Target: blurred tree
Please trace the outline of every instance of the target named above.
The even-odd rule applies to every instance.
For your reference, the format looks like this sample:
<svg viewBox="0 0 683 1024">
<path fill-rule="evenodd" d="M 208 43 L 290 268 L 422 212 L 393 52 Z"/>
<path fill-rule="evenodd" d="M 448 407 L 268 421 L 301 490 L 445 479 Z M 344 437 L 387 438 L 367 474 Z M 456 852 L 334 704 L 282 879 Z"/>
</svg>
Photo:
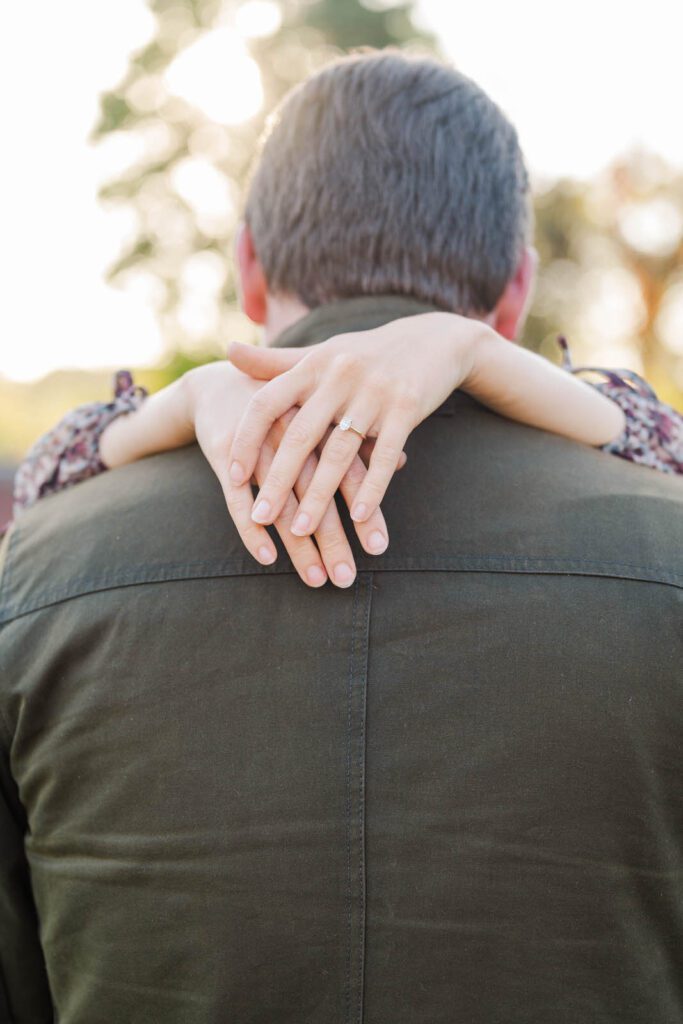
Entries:
<svg viewBox="0 0 683 1024">
<path fill-rule="evenodd" d="M 103 96 L 92 139 L 111 146 L 114 160 L 121 151 L 129 162 L 100 192 L 101 198 L 124 209 L 131 217 L 130 241 L 109 270 L 109 281 L 143 292 L 156 311 L 170 352 L 219 354 L 226 339 L 253 337 L 237 311 L 232 246 L 247 174 L 267 115 L 287 90 L 333 56 L 356 47 L 398 45 L 435 51 L 435 40 L 417 28 L 412 19 L 413 0 L 399 4 L 388 0 L 147 0 L 158 24 L 154 39 L 130 58 L 128 70 L 117 88 Z M 643 372 L 667 401 L 683 405 L 683 178 L 652 154 L 636 152 L 624 157 L 593 182 L 560 181 L 536 191 L 536 242 L 541 258 L 539 280 L 524 343 L 557 361 L 557 332 L 568 334 L 575 362 L 627 366 Z M 170 380 L 184 364 L 179 356 L 164 371 Z"/>
<path fill-rule="evenodd" d="M 637 150 L 620 159 L 595 180 L 588 183 L 561 181 L 536 196 L 536 244 L 540 254 L 541 272 L 525 338 L 528 345 L 557 360 L 556 335 L 559 329 L 568 335 L 576 362 L 628 367 L 640 371 L 666 401 L 683 406 L 683 176 L 654 154 Z"/>
<path fill-rule="evenodd" d="M 109 281 L 143 291 L 157 311 L 169 349 L 216 351 L 219 343 L 244 333 L 244 323 L 235 318 L 236 294 L 232 247 L 245 181 L 265 119 L 286 91 L 336 54 L 361 46 L 411 45 L 433 50 L 434 40 L 412 24 L 412 2 L 394 3 L 389 0 L 180 0 L 148 0 L 158 24 L 154 39 L 130 58 L 128 70 L 118 87 L 102 96 L 100 115 L 90 138 L 133 153 L 133 163 L 100 190 L 100 199 L 124 206 L 134 221 L 129 243 L 107 273 Z"/>
</svg>

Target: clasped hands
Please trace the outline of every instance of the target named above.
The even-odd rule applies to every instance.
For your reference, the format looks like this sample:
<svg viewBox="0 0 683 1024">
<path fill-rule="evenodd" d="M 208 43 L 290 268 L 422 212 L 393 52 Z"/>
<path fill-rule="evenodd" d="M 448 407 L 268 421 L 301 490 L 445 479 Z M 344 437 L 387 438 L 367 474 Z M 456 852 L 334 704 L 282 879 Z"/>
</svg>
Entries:
<svg viewBox="0 0 683 1024">
<path fill-rule="evenodd" d="M 338 489 L 349 510 L 360 544 L 368 554 L 382 554 L 390 540 L 380 504 L 394 473 L 406 463 L 404 445 L 413 428 L 435 409 L 467 375 L 469 347 L 454 334 L 452 315 L 440 335 L 433 320 L 440 314 L 429 314 L 429 359 L 415 344 L 418 317 L 405 318 L 371 331 L 342 335 L 310 348 L 264 348 L 234 343 L 228 351 L 229 363 L 213 363 L 188 373 L 189 405 L 197 439 L 220 482 L 231 517 L 248 551 L 262 564 L 274 563 L 278 554 L 265 526 L 274 525 L 300 577 L 309 586 L 320 587 L 329 579 L 340 588 L 352 585 L 356 573 L 353 555 L 333 498 Z M 353 430 L 342 430 L 337 424 L 346 416 L 366 440 Z M 259 488 L 255 500 L 252 493 L 252 482 Z"/>
</svg>

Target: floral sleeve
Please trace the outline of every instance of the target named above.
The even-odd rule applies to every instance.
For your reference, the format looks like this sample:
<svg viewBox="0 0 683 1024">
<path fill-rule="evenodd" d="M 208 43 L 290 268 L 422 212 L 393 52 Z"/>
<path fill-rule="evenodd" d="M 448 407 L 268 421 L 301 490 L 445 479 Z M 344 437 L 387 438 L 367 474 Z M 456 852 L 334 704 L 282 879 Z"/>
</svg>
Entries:
<svg viewBox="0 0 683 1024">
<path fill-rule="evenodd" d="M 616 439 L 601 447 L 605 451 L 631 461 L 671 474 L 683 474 L 683 415 L 657 398 L 655 392 L 643 378 L 629 370 L 614 371 L 595 367 L 573 367 L 567 342 L 563 336 L 558 336 L 558 342 L 563 354 L 563 368 L 574 374 L 589 372 L 601 374 L 605 380 L 598 382 L 590 382 L 592 386 L 618 404 L 625 414 L 626 424 L 622 433 Z"/>
<path fill-rule="evenodd" d="M 127 371 L 120 371 L 115 375 L 113 399 L 109 402 L 94 402 L 83 405 L 66 414 L 59 423 L 35 443 L 21 464 L 15 476 L 13 513 L 15 517 L 43 497 L 64 489 L 98 474 L 107 469 L 99 455 L 99 439 L 105 428 L 117 417 L 137 409 L 147 396 L 147 390 L 134 384 L 131 374 Z"/>
<path fill-rule="evenodd" d="M 44 496 L 57 492 L 98 474 L 107 468 L 99 456 L 99 439 L 106 426 L 119 416 L 138 409 L 147 396 L 147 390 L 135 385 L 129 371 L 119 371 L 115 376 L 113 400 L 109 402 L 94 402 L 76 408 L 36 442 L 20 466 L 15 477 L 13 514 L 17 516 Z M 627 370 L 612 371 L 602 368 L 572 365 L 568 344 L 564 336 L 557 336 L 563 355 L 563 368 L 574 374 L 590 372 L 600 374 L 605 380 L 590 384 L 618 404 L 625 413 L 626 425 L 621 435 L 601 448 L 605 451 L 631 461 L 671 474 L 683 474 L 683 415 L 659 400 L 651 387 L 639 375 Z"/>
</svg>

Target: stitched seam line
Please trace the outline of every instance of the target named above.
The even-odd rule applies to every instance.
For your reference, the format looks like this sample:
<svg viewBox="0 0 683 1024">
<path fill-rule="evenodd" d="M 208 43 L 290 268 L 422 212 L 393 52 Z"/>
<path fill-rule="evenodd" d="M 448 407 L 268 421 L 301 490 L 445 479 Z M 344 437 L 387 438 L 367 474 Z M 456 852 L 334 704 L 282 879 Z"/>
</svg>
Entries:
<svg viewBox="0 0 683 1024">
<path fill-rule="evenodd" d="M 0 632 L 2 632 L 3 619 L 1 611 L 3 604 L 3 595 L 7 594 L 8 599 L 11 592 L 10 587 L 11 571 L 13 548 L 16 542 L 16 537 L 18 533 L 18 528 L 15 522 L 10 530 L 2 576 L 0 580 Z M 14 731 L 0 702 L 0 725 L 4 733 L 4 742 L 8 753 L 11 747 Z M 0 687 L 2 687 L 3 667 L 0 662 Z"/>
<path fill-rule="evenodd" d="M 347 732 L 346 755 L 346 808 L 347 830 L 347 951 L 344 1020 L 350 1024 L 351 1002 L 351 968 L 352 946 L 352 911 L 351 888 L 351 749 L 352 723 L 352 689 L 355 653 L 355 627 L 361 577 L 357 577 L 354 586 L 351 629 L 351 643 L 347 684 Z"/>
<path fill-rule="evenodd" d="M 11 592 L 10 585 L 10 581 L 12 577 L 12 559 L 13 549 L 16 545 L 16 539 L 19 532 L 19 528 L 15 521 L 10 530 L 7 544 L 7 548 L 3 571 L 0 580 L 0 611 L 3 607 L 6 601 L 9 606 Z M 0 621 L 2 621 L 1 614 Z"/>
<path fill-rule="evenodd" d="M 359 930 L 358 979 L 358 1007 L 357 1024 L 362 1024 L 364 1003 L 365 930 L 366 926 L 366 876 L 365 853 L 365 766 L 366 744 L 366 720 L 370 616 L 371 610 L 373 574 L 365 576 L 366 582 L 365 614 L 360 655 L 360 666 L 362 670 L 362 701 L 360 721 L 359 768 L 359 802 L 358 817 L 359 839 L 359 866 L 358 873 L 360 912 Z"/>
<path fill-rule="evenodd" d="M 289 561 L 266 568 L 247 558 L 220 560 L 195 560 L 187 562 L 164 563 L 142 567 L 136 566 L 103 573 L 97 576 L 85 576 L 75 577 L 60 586 L 44 589 L 39 600 L 46 605 L 69 595 L 77 596 L 76 590 L 132 584 L 142 582 L 156 582 L 171 578 L 193 578 L 198 575 L 213 576 L 282 574 L 295 572 Z M 401 557 L 383 556 L 379 567 L 383 570 L 414 571 L 426 568 L 449 570 L 470 562 L 499 563 L 504 567 L 518 565 L 523 569 L 537 564 L 589 568 L 601 572 L 633 570 L 654 575 L 665 581 L 683 585 L 683 572 L 674 571 L 662 566 L 617 561 L 549 556 L 491 554 L 461 554 L 427 557 Z M 378 565 L 361 557 L 357 561 L 360 571 L 373 571 Z M 8 560 L 17 535 L 13 530 L 8 547 Z M 6 580 L 11 575 L 6 571 Z M 9 591 L 9 586 L 2 589 Z"/>
<path fill-rule="evenodd" d="M 655 583 L 683 589 L 683 573 L 669 572 L 657 566 L 650 567 L 621 563 L 539 557 L 527 558 L 519 556 L 478 556 L 455 556 L 451 559 L 395 560 L 383 559 L 377 571 L 388 572 L 409 572 L 424 571 L 447 572 L 477 572 L 590 576 Z M 0 625 L 36 611 L 90 594 L 132 586 L 190 580 L 263 575 L 295 575 L 295 571 L 289 564 L 266 571 L 253 568 L 247 563 L 198 563 L 164 566 L 142 572 L 137 569 L 95 578 L 74 580 L 67 585 L 12 607 L 0 608 Z M 366 561 L 358 559 L 359 572 L 369 571 Z"/>
<path fill-rule="evenodd" d="M 0 725 L 4 734 L 4 741 L 8 754 L 11 748 L 14 733 L 1 702 L 5 688 L 3 685 L 3 679 L 7 670 L 3 663 L 1 656 L 0 658 Z M 0 636 L 3 628 L 0 624 Z"/>
</svg>

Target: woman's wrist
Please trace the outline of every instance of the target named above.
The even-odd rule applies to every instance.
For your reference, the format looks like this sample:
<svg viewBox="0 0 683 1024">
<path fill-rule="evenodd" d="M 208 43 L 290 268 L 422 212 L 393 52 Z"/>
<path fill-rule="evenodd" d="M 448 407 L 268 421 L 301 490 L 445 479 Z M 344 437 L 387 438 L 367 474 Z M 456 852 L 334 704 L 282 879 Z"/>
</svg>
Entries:
<svg viewBox="0 0 683 1024">
<path fill-rule="evenodd" d="M 137 410 L 118 417 L 107 426 L 100 436 L 100 458 L 107 468 L 116 468 L 152 454 L 184 446 L 194 440 L 191 399 L 192 392 L 187 379 L 194 371 L 190 372 L 146 400 Z"/>
<path fill-rule="evenodd" d="M 178 429 L 186 433 L 191 433 L 194 439 L 197 416 L 202 408 L 206 408 L 208 396 L 215 394 L 220 395 L 223 401 L 230 401 L 231 390 L 237 378 L 243 376 L 239 370 L 225 359 L 205 364 L 194 368 L 185 373 L 177 382 L 182 390 L 182 399 L 177 405 Z"/>
<path fill-rule="evenodd" d="M 495 331 L 484 321 L 455 314 L 446 314 L 449 318 L 449 333 L 453 350 L 453 369 L 456 381 L 454 387 L 468 392 L 475 388 L 487 347 L 493 341 L 500 340 Z"/>
<path fill-rule="evenodd" d="M 396 333 L 403 344 L 403 356 L 397 355 L 399 366 L 401 358 L 405 359 L 410 379 L 418 384 L 421 419 L 433 411 L 448 394 L 460 387 L 465 390 L 475 371 L 478 349 L 489 334 L 495 334 L 489 326 L 482 321 L 452 313 L 439 311 L 427 313 L 393 322 L 384 329 Z M 424 330 L 424 339 L 418 347 L 415 341 Z"/>
<path fill-rule="evenodd" d="M 584 382 L 537 354 L 500 336 L 489 327 L 475 347 L 471 373 L 462 388 L 479 401 L 500 414 L 531 426 L 561 434 L 569 438 L 594 446 L 609 443 L 623 431 L 625 423 L 624 414 L 617 404 Z"/>
<path fill-rule="evenodd" d="M 475 397 L 482 398 L 491 396 L 501 375 L 499 369 L 502 360 L 508 356 L 508 349 L 516 343 L 503 338 L 489 325 L 481 321 L 479 330 L 469 338 L 470 361 L 467 373 L 460 388 Z"/>
</svg>

